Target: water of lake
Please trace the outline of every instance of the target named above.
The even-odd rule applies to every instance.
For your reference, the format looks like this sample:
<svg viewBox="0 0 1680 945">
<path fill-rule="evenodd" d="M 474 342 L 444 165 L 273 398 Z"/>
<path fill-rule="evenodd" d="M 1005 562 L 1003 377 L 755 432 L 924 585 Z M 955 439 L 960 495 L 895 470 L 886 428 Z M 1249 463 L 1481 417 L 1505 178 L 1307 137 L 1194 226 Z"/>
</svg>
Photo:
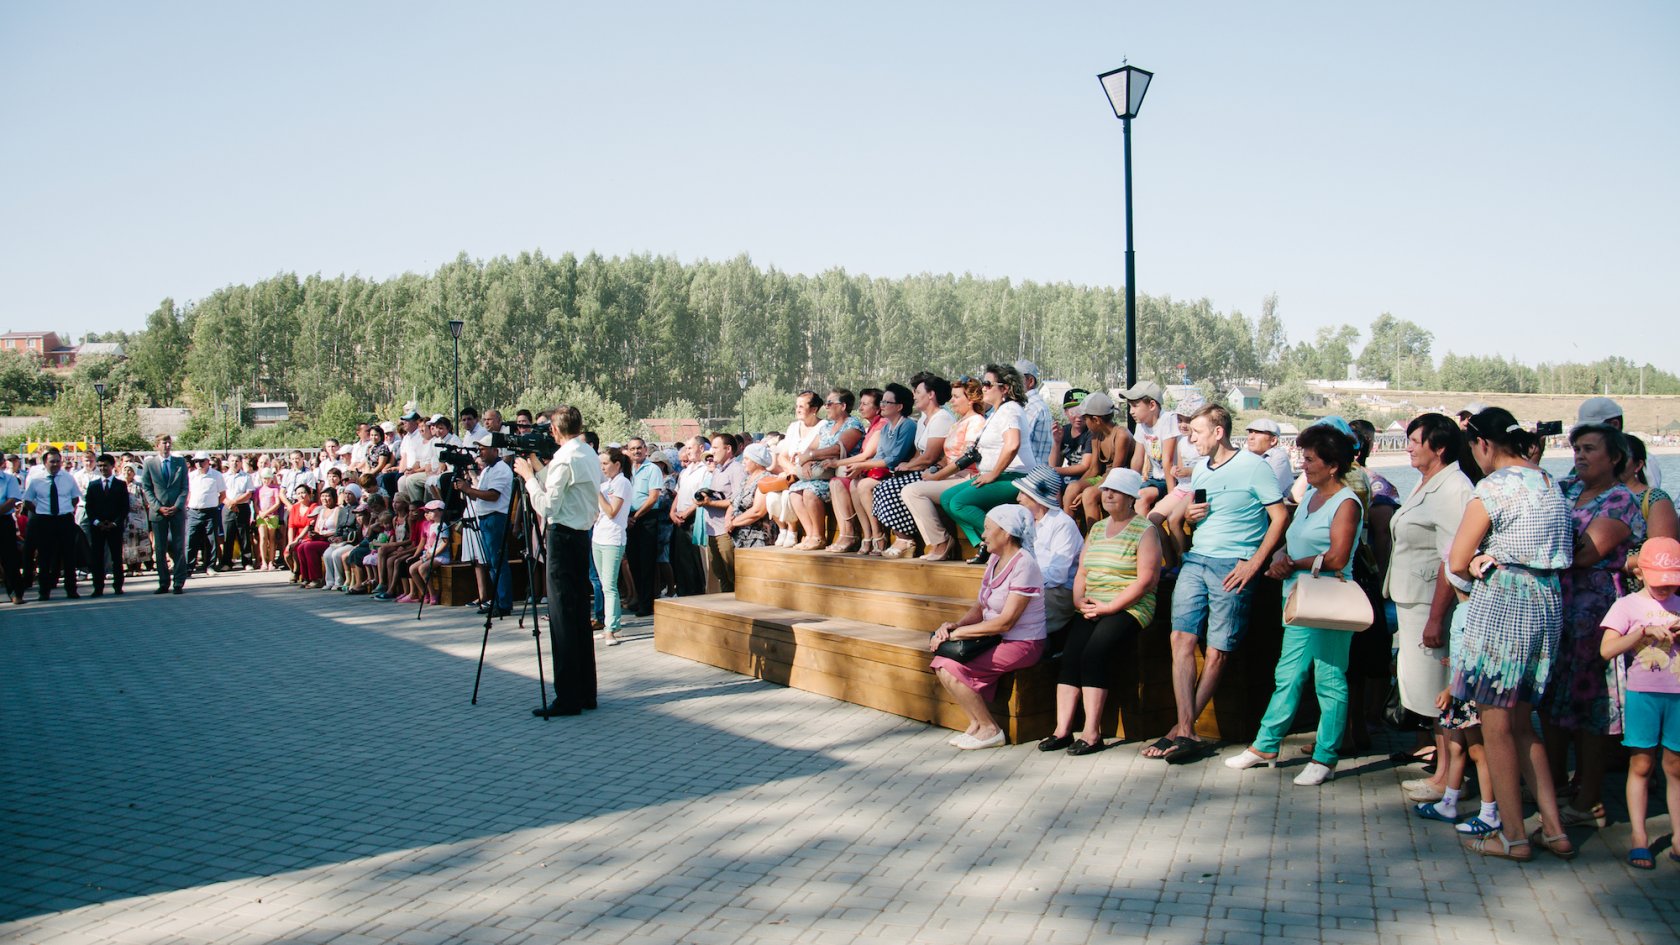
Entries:
<svg viewBox="0 0 1680 945">
<path fill-rule="evenodd" d="M 1372 471 L 1381 474 L 1393 484 L 1402 497 L 1408 496 L 1419 480 L 1419 473 L 1409 465 L 1392 466 L 1373 466 Z M 1666 492 L 1680 486 L 1680 455 L 1671 454 L 1652 457 L 1652 461 L 1660 467 Z M 1552 451 L 1542 462 L 1542 467 L 1557 476 L 1561 477 L 1571 473 L 1573 462 L 1568 454 L 1559 455 L 1558 451 Z"/>
</svg>

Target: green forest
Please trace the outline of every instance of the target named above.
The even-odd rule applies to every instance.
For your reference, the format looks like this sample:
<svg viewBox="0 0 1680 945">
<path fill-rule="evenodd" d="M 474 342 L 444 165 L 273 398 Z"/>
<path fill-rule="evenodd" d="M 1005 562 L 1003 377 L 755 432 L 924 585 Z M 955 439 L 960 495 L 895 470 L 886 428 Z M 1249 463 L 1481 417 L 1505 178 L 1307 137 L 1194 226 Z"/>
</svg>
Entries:
<svg viewBox="0 0 1680 945">
<path fill-rule="evenodd" d="M 138 438 L 134 409 L 179 404 L 195 411 L 188 439 L 219 444 L 225 423 L 238 444 L 260 445 L 376 412 L 387 417 L 405 400 L 446 411 L 451 400 L 452 340 L 446 323 L 461 319 L 460 382 L 463 405 L 541 407 L 554 395 L 586 400 L 614 424 L 645 416 L 733 416 L 745 406 L 750 425 L 784 393 L 805 387 L 874 385 L 928 368 L 954 376 L 989 362 L 1029 357 L 1051 378 L 1093 388 L 1123 383 L 1124 293 L 1116 288 L 928 274 L 882 279 L 837 269 L 808 276 L 757 266 L 747 257 L 686 264 L 667 256 L 545 255 L 533 252 L 479 261 L 463 255 L 429 275 L 407 273 L 386 280 L 282 273 L 251 285 L 229 285 L 187 305 L 164 299 L 138 332 L 89 337 L 125 343 L 127 359 L 92 359 L 64 378 L 53 378 L 17 354 L 0 355 L 0 410 L 24 414 L 51 404 L 47 435 L 90 430 L 98 402 L 90 385 L 105 380 L 108 442 Z M 1139 369 L 1143 377 L 1173 383 L 1185 375 L 1211 392 L 1245 381 L 1276 389 L 1280 408 L 1305 379 L 1359 376 L 1403 388 L 1525 393 L 1680 393 L 1680 377 L 1619 358 L 1588 364 L 1525 365 L 1497 356 L 1437 352 L 1430 331 L 1384 312 L 1362 330 L 1348 323 L 1291 343 L 1275 296 L 1264 300 L 1257 315 L 1216 311 L 1208 301 L 1138 296 Z M 239 430 L 242 403 L 287 400 L 298 423 L 276 430 Z"/>
</svg>

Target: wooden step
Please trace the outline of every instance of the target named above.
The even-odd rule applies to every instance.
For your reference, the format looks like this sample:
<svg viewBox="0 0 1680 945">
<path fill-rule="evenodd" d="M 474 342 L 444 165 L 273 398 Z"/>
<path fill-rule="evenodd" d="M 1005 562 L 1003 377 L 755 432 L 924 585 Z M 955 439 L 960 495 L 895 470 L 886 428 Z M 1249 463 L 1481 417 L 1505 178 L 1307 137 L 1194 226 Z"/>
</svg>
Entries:
<svg viewBox="0 0 1680 945">
<path fill-rule="evenodd" d="M 822 552 L 802 552 L 781 548 L 768 547 L 736 550 L 736 572 L 738 577 L 755 577 L 803 583 L 843 587 L 862 587 L 971 601 L 976 598 L 984 569 L 961 562 L 926 562 L 915 559 L 896 559 Z"/>
<path fill-rule="evenodd" d="M 797 609 L 826 616 L 860 620 L 929 634 L 943 622 L 958 620 L 972 608 L 973 599 L 960 599 L 861 587 L 819 585 L 737 575 L 735 596 L 745 602 Z"/>
</svg>

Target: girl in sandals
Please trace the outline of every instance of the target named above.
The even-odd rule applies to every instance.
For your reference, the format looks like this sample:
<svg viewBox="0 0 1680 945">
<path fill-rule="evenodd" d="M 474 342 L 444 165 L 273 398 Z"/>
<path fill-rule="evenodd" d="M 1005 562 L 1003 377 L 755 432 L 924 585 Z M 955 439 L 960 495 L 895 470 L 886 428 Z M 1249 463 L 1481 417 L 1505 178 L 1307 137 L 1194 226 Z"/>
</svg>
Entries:
<svg viewBox="0 0 1680 945">
<path fill-rule="evenodd" d="M 1635 868 L 1651 870 L 1655 864 L 1646 827 L 1650 776 L 1661 750 L 1668 811 L 1680 811 L 1680 649 L 1675 644 L 1680 621 L 1680 543 L 1671 538 L 1655 538 L 1645 542 L 1639 557 L 1645 588 L 1615 602 L 1602 620 L 1601 656 L 1614 664 L 1627 657 L 1625 702 L 1623 712 L 1623 742 L 1630 752 L 1626 792 L 1632 843 L 1628 862 Z M 1680 863 L 1671 841 L 1668 858 Z"/>
</svg>

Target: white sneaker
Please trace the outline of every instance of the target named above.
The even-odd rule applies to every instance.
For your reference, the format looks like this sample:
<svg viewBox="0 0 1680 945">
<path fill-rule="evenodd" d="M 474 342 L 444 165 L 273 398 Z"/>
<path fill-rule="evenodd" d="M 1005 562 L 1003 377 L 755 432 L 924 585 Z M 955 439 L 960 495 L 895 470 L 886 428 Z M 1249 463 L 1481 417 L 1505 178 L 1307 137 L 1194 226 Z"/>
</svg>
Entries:
<svg viewBox="0 0 1680 945">
<path fill-rule="evenodd" d="M 1436 782 L 1429 778 L 1420 778 L 1403 781 L 1401 784 L 1402 789 L 1408 793 L 1425 788 L 1432 788 L 1436 787 Z"/>
<path fill-rule="evenodd" d="M 1293 783 L 1300 786 L 1318 786 L 1332 779 L 1334 775 L 1334 769 L 1316 761 L 1310 761 L 1300 775 L 1293 779 Z"/>
</svg>

